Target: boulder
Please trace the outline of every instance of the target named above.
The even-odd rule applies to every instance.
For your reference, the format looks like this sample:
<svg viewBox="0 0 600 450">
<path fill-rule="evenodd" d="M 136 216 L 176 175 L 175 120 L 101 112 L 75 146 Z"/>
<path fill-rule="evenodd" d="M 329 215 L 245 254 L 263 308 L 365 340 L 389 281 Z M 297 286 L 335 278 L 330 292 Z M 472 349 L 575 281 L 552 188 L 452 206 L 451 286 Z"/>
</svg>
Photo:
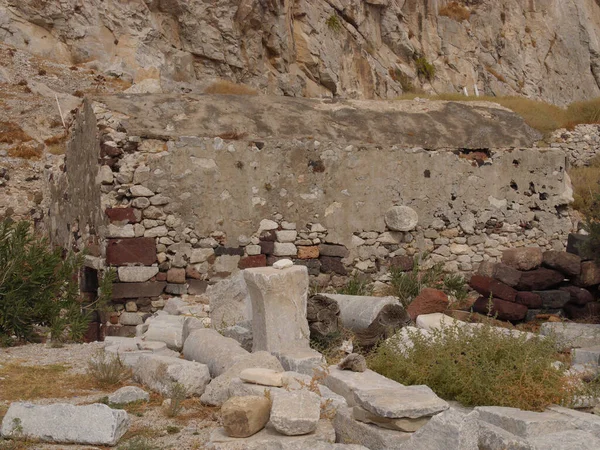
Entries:
<svg viewBox="0 0 600 450">
<path fill-rule="evenodd" d="M 252 320 L 252 305 L 244 277 L 242 272 L 237 272 L 229 278 L 210 286 L 206 289 L 205 296 L 208 297 L 210 306 L 211 326 L 218 330 L 235 325 Z"/>
<path fill-rule="evenodd" d="M 517 270 L 525 271 L 534 269 L 540 266 L 543 260 L 543 254 L 541 249 L 536 247 L 522 247 L 520 248 L 513 248 L 502 251 L 502 263 Z"/>
<path fill-rule="evenodd" d="M 434 416 L 422 427 L 414 433 L 401 449 L 406 450 L 445 450 L 449 449 L 466 450 L 479 450 L 479 435 L 478 412 L 473 412 L 466 414 L 453 408 L 451 408 L 443 412 Z"/>
<path fill-rule="evenodd" d="M 380 426 L 364 423 L 353 418 L 353 408 L 341 408 L 336 414 L 333 421 L 333 425 L 339 442 L 350 444 L 359 444 L 364 446 L 371 450 L 402 450 L 406 441 L 412 436 L 412 433 L 398 431 L 381 428 Z"/>
<path fill-rule="evenodd" d="M 479 421 L 479 448 L 487 450 L 538 450 L 525 439 L 515 435 L 501 428 L 483 421 Z"/>
<path fill-rule="evenodd" d="M 385 223 L 390 230 L 406 232 L 415 229 L 418 223 L 418 215 L 415 210 L 407 206 L 394 206 L 387 210 L 384 216 Z"/>
<path fill-rule="evenodd" d="M 541 309 L 543 304 L 542 299 L 538 294 L 530 292 L 520 291 L 517 294 L 515 301 L 517 303 L 525 306 L 532 309 Z"/>
<path fill-rule="evenodd" d="M 275 357 L 267 352 L 260 351 L 253 353 L 248 353 L 239 357 L 223 372 L 210 382 L 201 398 L 202 403 L 213 406 L 220 406 L 230 397 L 230 383 L 234 378 L 238 378 L 243 370 L 251 368 L 259 368 L 270 369 L 277 372 L 283 372 L 283 367 Z"/>
<path fill-rule="evenodd" d="M 490 277 L 486 277 L 479 275 L 473 275 L 469 282 L 469 286 L 483 296 L 489 298 L 490 296 L 512 302 L 516 301 L 517 292 L 516 290 L 505 284 Z"/>
<path fill-rule="evenodd" d="M 312 392 L 305 390 L 301 390 L 282 394 L 275 396 L 272 407 L 270 421 L 274 428 L 282 434 L 289 436 L 294 436 L 307 434 L 316 430 L 320 417 L 321 402 L 319 396 Z"/>
<path fill-rule="evenodd" d="M 80 406 L 65 404 L 36 405 L 29 403 L 16 402 L 11 404 L 2 421 L 1 436 L 8 439 L 29 440 L 52 443 L 109 446 L 114 446 L 128 429 L 130 420 L 126 411 L 122 410 L 114 410 L 103 404 L 96 404 Z"/>
<path fill-rule="evenodd" d="M 143 401 L 149 401 L 150 397 L 148 393 L 142 389 L 138 387 L 134 386 L 126 386 L 119 389 L 107 397 L 109 404 L 116 404 L 120 405 Z"/>
<path fill-rule="evenodd" d="M 265 396 L 247 396 L 245 397 L 235 397 L 231 398 L 224 403 L 221 410 L 222 423 L 226 434 L 232 437 L 243 438 L 251 436 L 262 430 L 269 420 L 270 415 L 271 403 Z"/>
<path fill-rule="evenodd" d="M 213 378 L 222 374 L 230 367 L 241 357 L 247 356 L 249 353 L 241 347 L 239 343 L 233 339 L 224 337 L 216 331 L 212 329 L 198 329 L 190 333 L 186 340 L 183 349 L 183 355 L 185 359 L 198 362 L 207 365 Z"/>
<path fill-rule="evenodd" d="M 547 290 L 558 285 L 563 282 L 565 278 L 563 274 L 557 271 L 543 268 L 538 269 L 523 273 L 519 282 L 516 288 L 521 291 L 538 291 Z"/>
<path fill-rule="evenodd" d="M 539 295 L 542 301 L 542 309 L 561 309 L 569 302 L 571 297 L 569 293 L 561 290 L 550 290 L 548 291 L 533 291 L 533 293 Z"/>
<path fill-rule="evenodd" d="M 600 448 L 600 438 L 584 431 L 567 430 L 538 436 L 530 441 L 535 447 L 536 449 L 577 450 L 596 450 Z"/>
<path fill-rule="evenodd" d="M 264 350 L 271 352 L 281 352 L 292 348 L 309 349 L 309 329 L 306 317 L 308 286 L 308 272 L 306 266 L 294 266 L 283 270 L 275 269 L 271 267 L 247 269 L 243 271 L 252 303 L 253 351 Z"/>
<path fill-rule="evenodd" d="M 543 253 L 543 265 L 551 269 L 559 271 L 569 278 L 579 275 L 581 271 L 581 258 L 577 255 L 570 253 L 558 251 L 547 251 Z"/>
<path fill-rule="evenodd" d="M 497 263 L 499 264 L 494 264 L 493 273 L 491 276 L 501 282 L 513 288 L 518 285 L 521 277 L 521 273 L 520 271 L 502 263 Z"/>
<path fill-rule="evenodd" d="M 580 306 L 583 306 L 594 301 L 594 297 L 589 290 L 582 288 L 574 286 L 565 286 L 558 289 L 569 293 L 570 297 L 569 303 Z"/>
<path fill-rule="evenodd" d="M 210 380 L 209 368 L 206 365 L 178 358 L 156 355 L 146 355 L 141 357 L 134 368 L 133 375 L 136 381 L 165 396 L 171 395 L 174 384 L 179 384 L 183 386 L 188 396 L 199 396 L 203 394 Z"/>
<path fill-rule="evenodd" d="M 184 344 L 183 331 L 185 317 L 181 316 L 174 316 L 166 314 L 155 316 L 147 320 L 148 329 L 144 335 L 144 338 L 149 341 L 155 341 L 164 342 L 171 350 L 181 351 Z"/>
<path fill-rule="evenodd" d="M 581 263 L 581 274 L 573 281 L 577 286 L 584 287 L 588 287 L 600 284 L 600 264 L 596 263 L 593 261 L 586 261 Z"/>
<path fill-rule="evenodd" d="M 527 315 L 528 308 L 523 305 L 494 298 L 490 299 L 485 297 L 479 297 L 473 305 L 472 307 L 473 311 L 481 314 L 493 316 L 500 320 L 515 321 L 519 321 L 525 319 Z"/>
<path fill-rule="evenodd" d="M 447 295 L 443 292 L 439 290 L 431 288 L 424 288 L 414 300 L 410 304 L 407 309 L 408 314 L 413 321 L 420 315 L 436 313 L 442 313 L 447 310 L 449 303 Z"/>
<path fill-rule="evenodd" d="M 489 423 L 517 436 L 527 439 L 537 436 L 541 436 L 555 432 L 558 430 L 571 430 L 576 428 L 566 416 L 560 414 L 552 411 L 538 412 L 525 411 L 515 408 L 491 406 L 474 408 L 479 412 L 479 420 Z"/>
<path fill-rule="evenodd" d="M 315 431 L 309 434 L 300 436 L 285 436 L 276 431 L 272 424 L 268 423 L 265 428 L 250 437 L 243 439 L 230 437 L 225 432 L 224 428 L 218 428 L 211 433 L 207 448 L 214 450 L 264 450 L 268 449 L 279 450 L 315 450 L 323 448 L 327 449 L 330 448 L 324 445 L 334 443 L 336 437 L 334 429 L 329 420 L 320 420 Z"/>
</svg>

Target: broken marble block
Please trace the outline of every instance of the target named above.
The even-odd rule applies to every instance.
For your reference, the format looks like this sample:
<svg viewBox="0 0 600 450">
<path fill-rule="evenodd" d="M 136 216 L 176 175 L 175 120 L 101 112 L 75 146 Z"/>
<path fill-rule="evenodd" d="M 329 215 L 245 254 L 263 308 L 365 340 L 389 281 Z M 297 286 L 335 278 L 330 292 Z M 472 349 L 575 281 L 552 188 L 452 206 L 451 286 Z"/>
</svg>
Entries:
<svg viewBox="0 0 600 450">
<path fill-rule="evenodd" d="M 300 390 L 298 391 L 282 393 L 274 397 L 271 412 L 271 422 L 275 429 L 280 433 L 289 436 L 294 436 L 308 434 L 316 430 L 320 418 L 321 402 L 320 397 L 316 394 L 307 390 Z"/>
<path fill-rule="evenodd" d="M 187 396 L 198 396 L 202 395 L 211 379 L 207 365 L 182 359 L 156 355 L 150 355 L 148 356 L 142 356 L 134 368 L 133 376 L 135 380 L 155 391 L 165 396 L 170 396 L 174 385 L 178 384 L 182 385 L 186 392 Z"/>
<path fill-rule="evenodd" d="M 244 277 L 241 271 L 228 278 L 208 287 L 204 295 L 209 298 L 211 323 L 212 328 L 219 330 L 252 320 L 252 305 Z"/>
<path fill-rule="evenodd" d="M 168 348 L 180 352 L 184 344 L 183 330 L 185 318 L 184 316 L 174 316 L 165 314 L 161 314 L 147 319 L 146 323 L 149 327 L 143 337 L 148 341 L 155 341 L 164 342 Z"/>
<path fill-rule="evenodd" d="M 407 432 L 414 432 L 427 424 L 431 417 L 423 417 L 415 419 L 405 418 L 396 419 L 383 417 L 372 413 L 359 406 L 354 406 L 352 411 L 354 419 L 361 422 L 376 425 L 382 428 L 398 431 Z"/>
<path fill-rule="evenodd" d="M 164 342 L 150 341 L 145 341 L 140 338 L 121 338 L 107 337 L 105 340 L 105 346 L 104 351 L 109 355 L 115 358 L 118 357 L 123 365 L 130 367 L 134 367 L 137 363 L 140 357 L 146 355 L 160 355 L 165 356 L 178 357 L 178 353 L 167 348 L 167 346 Z"/>
<path fill-rule="evenodd" d="M 284 372 L 279 372 L 271 369 L 259 368 L 250 368 L 240 371 L 239 377 L 242 381 L 259 385 L 279 387 L 283 387 L 283 382 L 282 377 Z"/>
<path fill-rule="evenodd" d="M 240 358 L 248 355 L 249 353 L 241 347 L 239 343 L 233 339 L 224 337 L 216 331 L 212 329 L 196 329 L 190 333 L 185 342 L 183 349 L 183 355 L 188 360 L 199 362 L 208 366 L 212 377 L 216 377 L 222 374 Z"/>
<path fill-rule="evenodd" d="M 251 436 L 262 430 L 269 420 L 271 405 L 271 401 L 264 396 L 257 396 L 235 397 L 231 398 L 224 403 L 221 410 L 221 414 L 223 425 L 225 432 L 228 436 L 242 438 Z"/>
<path fill-rule="evenodd" d="M 243 272 L 252 303 L 253 351 L 263 350 L 275 353 L 282 353 L 291 349 L 309 349 L 309 328 L 306 316 L 307 308 L 307 298 L 309 283 L 307 267 L 303 266 L 294 266 L 280 270 L 268 267 L 246 269 Z"/>
<path fill-rule="evenodd" d="M 299 348 L 297 349 L 292 349 L 281 352 L 274 352 L 280 361 L 285 370 L 302 373 L 311 376 L 325 365 L 326 361 L 323 355 L 317 351 L 310 348 Z"/>
<path fill-rule="evenodd" d="M 103 404 L 97 404 L 78 406 L 67 404 L 36 405 L 29 403 L 16 402 L 11 404 L 2 422 L 1 436 L 8 439 L 30 440 L 53 443 L 110 446 L 114 446 L 128 429 L 129 425 L 129 418 L 126 411 L 113 409 Z"/>
<path fill-rule="evenodd" d="M 337 411 L 333 421 L 333 425 L 335 429 L 338 442 L 346 444 L 357 444 L 362 445 L 372 450 L 402 450 L 405 442 L 411 437 L 412 433 L 408 433 L 386 429 L 378 426 L 357 421 L 353 417 L 352 408 L 342 408 Z"/>
</svg>

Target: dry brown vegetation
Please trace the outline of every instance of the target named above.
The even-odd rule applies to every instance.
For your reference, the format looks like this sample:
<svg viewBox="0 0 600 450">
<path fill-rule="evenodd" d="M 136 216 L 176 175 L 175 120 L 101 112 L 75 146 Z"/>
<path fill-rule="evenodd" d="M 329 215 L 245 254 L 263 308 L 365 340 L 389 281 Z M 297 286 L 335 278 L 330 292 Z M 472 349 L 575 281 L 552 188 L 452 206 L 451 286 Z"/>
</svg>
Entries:
<svg viewBox="0 0 600 450">
<path fill-rule="evenodd" d="M 409 94 L 399 97 L 400 100 L 410 100 L 416 97 L 427 98 L 431 100 L 456 101 L 485 101 L 497 103 L 509 109 L 522 116 L 528 125 L 544 133 L 549 133 L 562 128 L 572 128 L 579 124 L 600 123 L 600 98 L 586 101 L 572 103 L 566 109 L 555 105 L 522 97 L 510 96 L 502 97 L 482 96 L 478 97 L 472 96 L 468 97 L 458 93 L 429 96 L 414 94 Z"/>
<path fill-rule="evenodd" d="M 43 146 L 36 144 L 25 143 L 21 143 L 13 147 L 8 150 L 8 156 L 12 157 L 16 157 L 26 159 L 40 159 L 42 155 L 43 151 Z"/>
<path fill-rule="evenodd" d="M 209 86 L 205 89 L 204 93 L 209 94 L 241 95 L 256 95 L 258 94 L 256 90 L 248 86 L 234 83 L 226 80 L 219 80 Z"/>
<path fill-rule="evenodd" d="M 453 1 L 443 6 L 439 9 L 438 16 L 445 16 L 456 21 L 461 22 L 465 20 L 469 21 L 471 13 L 466 7 L 455 1 Z"/>
<path fill-rule="evenodd" d="M 89 376 L 70 372 L 68 366 L 58 364 L 38 366 L 27 366 L 16 363 L 4 364 L 0 369 L 0 400 L 8 401 L 27 400 L 43 398 L 52 398 L 73 396 L 88 393 L 94 389 L 96 385 Z"/>
<path fill-rule="evenodd" d="M 12 122 L 0 122 L 0 143 L 6 143 L 11 144 L 17 142 L 28 142 L 32 140 L 32 137 L 27 134 L 20 126 Z"/>
<path fill-rule="evenodd" d="M 589 166 L 583 167 L 575 167 L 569 170 L 574 192 L 574 202 L 572 205 L 573 208 L 585 214 L 589 213 L 593 207 L 597 207 L 597 197 L 600 193 L 600 156 L 598 156 L 591 161 Z"/>
</svg>

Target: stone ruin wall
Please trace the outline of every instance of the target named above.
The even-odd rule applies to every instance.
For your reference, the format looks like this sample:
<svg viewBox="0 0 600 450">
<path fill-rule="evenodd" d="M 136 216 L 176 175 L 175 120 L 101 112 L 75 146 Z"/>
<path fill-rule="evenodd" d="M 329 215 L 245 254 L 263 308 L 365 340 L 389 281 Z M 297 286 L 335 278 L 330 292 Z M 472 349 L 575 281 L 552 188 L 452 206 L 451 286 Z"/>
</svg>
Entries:
<svg viewBox="0 0 600 450">
<path fill-rule="evenodd" d="M 411 265 L 413 256 L 430 251 L 432 262 L 441 262 L 447 272 L 473 272 L 483 261 L 498 262 L 504 248 L 538 245 L 544 249 L 563 250 L 572 224 L 566 207 L 570 197 L 565 152 L 557 148 L 534 148 L 534 138 L 529 147 L 472 149 L 450 148 L 427 149 L 388 142 L 348 142 L 341 135 L 336 139 L 265 137 L 258 139 L 244 136 L 243 131 L 214 136 L 167 133 L 159 137 L 155 131 L 132 126 L 132 117 L 101 102 L 87 103 L 79 115 L 67 155 L 65 171 L 56 182 L 53 196 L 63 198 L 51 215 L 55 240 L 87 251 L 87 265 L 97 269 L 110 265 L 118 267 L 119 282 L 113 287 L 117 310 L 134 298 L 139 312 L 150 312 L 164 305 L 161 295 L 201 294 L 210 283 L 245 268 L 269 265 L 284 257 L 307 266 L 311 277 L 321 285 L 342 285 L 350 275 L 366 275 L 380 287 L 389 279 L 389 265 Z M 384 213 L 397 205 L 410 206 L 419 216 L 416 228 L 403 232 L 388 229 Z M 95 137 L 91 131 L 93 122 L 98 131 Z"/>
</svg>

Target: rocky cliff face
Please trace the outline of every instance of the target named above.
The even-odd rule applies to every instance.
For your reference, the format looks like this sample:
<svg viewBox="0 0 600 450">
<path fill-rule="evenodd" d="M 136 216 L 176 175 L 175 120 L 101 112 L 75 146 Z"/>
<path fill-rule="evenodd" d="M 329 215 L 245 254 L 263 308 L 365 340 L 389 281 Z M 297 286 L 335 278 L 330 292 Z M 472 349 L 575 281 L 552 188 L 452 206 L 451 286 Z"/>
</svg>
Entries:
<svg viewBox="0 0 600 450">
<path fill-rule="evenodd" d="M 475 86 L 483 93 L 494 95 L 519 94 L 560 104 L 600 96 L 600 6 L 597 0 L 463 0 L 455 3 L 442 0 L 218 0 L 18 0 L 0 0 L 0 41 L 43 57 L 67 64 L 84 64 L 135 82 L 141 91 L 200 91 L 218 77 L 249 84 L 266 93 L 295 96 L 339 96 L 355 98 L 392 98 L 417 88 L 433 93 L 460 92 L 465 86 L 472 95 Z"/>
</svg>

